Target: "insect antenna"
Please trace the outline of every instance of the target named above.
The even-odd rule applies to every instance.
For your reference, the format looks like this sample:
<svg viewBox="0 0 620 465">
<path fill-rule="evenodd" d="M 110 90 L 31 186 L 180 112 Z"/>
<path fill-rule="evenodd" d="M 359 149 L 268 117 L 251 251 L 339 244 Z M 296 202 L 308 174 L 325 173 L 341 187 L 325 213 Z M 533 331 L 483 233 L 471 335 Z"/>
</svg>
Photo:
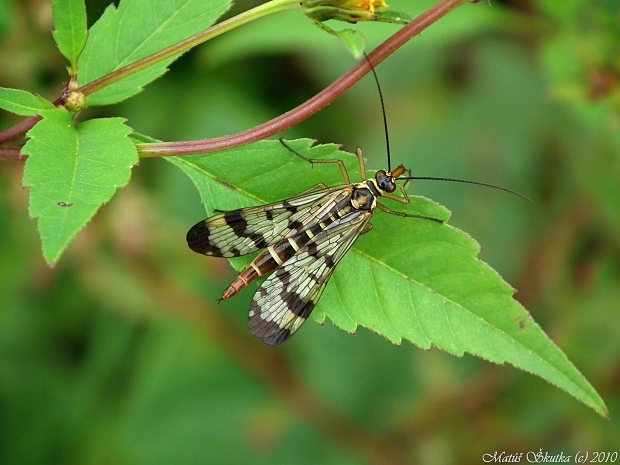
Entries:
<svg viewBox="0 0 620 465">
<path fill-rule="evenodd" d="M 382 111 L 384 130 L 386 145 L 387 159 L 388 171 L 391 171 L 391 154 L 389 140 L 389 136 L 387 120 L 386 113 L 383 96 L 378 77 L 374 68 L 371 61 L 366 53 L 363 54 L 370 67 L 377 87 Z"/>
<path fill-rule="evenodd" d="M 389 140 L 389 134 L 385 107 L 383 95 L 377 74 L 368 56 L 364 52 L 364 56 L 368 63 L 371 69 L 377 88 L 381 105 L 383 120 L 388 166 L 388 171 L 392 172 L 391 165 L 391 154 Z M 398 179 L 407 181 L 418 180 L 428 180 L 454 182 L 476 185 L 492 188 L 510 193 L 533 203 L 533 201 L 527 197 L 519 193 L 506 188 L 501 187 L 486 183 L 473 181 L 439 177 L 401 177 Z"/>
<path fill-rule="evenodd" d="M 409 181 L 414 180 L 420 180 L 443 181 L 461 183 L 481 186 L 495 189 L 503 191 L 512 194 L 528 201 L 534 203 L 531 199 L 524 195 L 509 189 L 502 187 L 486 183 L 473 181 L 450 178 L 436 177 L 431 177 L 419 176 L 413 177 L 400 177 L 399 180 L 405 180 Z"/>
</svg>

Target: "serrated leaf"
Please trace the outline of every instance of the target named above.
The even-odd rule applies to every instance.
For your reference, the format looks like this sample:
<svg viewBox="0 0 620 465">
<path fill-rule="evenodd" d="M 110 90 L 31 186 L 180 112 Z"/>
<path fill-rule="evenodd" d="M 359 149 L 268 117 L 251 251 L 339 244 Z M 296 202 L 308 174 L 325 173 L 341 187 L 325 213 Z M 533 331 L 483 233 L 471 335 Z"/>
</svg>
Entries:
<svg viewBox="0 0 620 465">
<path fill-rule="evenodd" d="M 136 148 L 128 137 L 131 131 L 122 118 L 96 119 L 74 126 L 70 113 L 62 108 L 41 112 L 43 119 L 28 132 L 29 140 L 21 151 L 28 156 L 25 169 L 23 184 L 30 187 L 29 215 L 39 219 L 38 224 L 45 260 L 51 264 L 56 262 L 69 243 L 94 215 L 101 206 L 112 198 L 118 188 L 126 185 L 130 179 L 131 168 L 138 160 Z"/>
<path fill-rule="evenodd" d="M 425 349 L 434 346 L 459 356 L 467 352 L 496 363 L 508 363 L 538 376 L 559 387 L 605 417 L 607 410 L 602 400 L 587 381 L 533 320 L 527 311 L 513 298 L 514 290 L 490 267 L 476 258 L 480 250 L 479 245 L 465 233 L 449 225 L 419 219 L 396 217 L 377 210 L 372 220 L 373 230 L 359 238 L 339 265 L 312 315 L 319 323 L 328 318 L 338 326 L 351 332 L 361 325 L 375 331 L 396 344 L 405 339 Z M 337 166 L 322 164 L 312 166 L 291 154 L 277 141 L 263 141 L 246 147 L 216 154 L 179 157 L 169 160 L 184 171 L 195 183 L 210 215 L 215 208 L 224 210 L 274 201 L 290 197 L 322 181 L 328 185 L 343 184 Z M 359 180 L 357 161 L 353 156 L 338 151 L 335 145 L 310 147 L 311 140 L 297 140 L 289 144 L 310 158 L 336 158 L 344 161 L 353 182 Z M 423 197 L 411 196 L 409 205 L 382 200 L 384 204 L 395 210 L 447 219 L 450 213 L 444 208 Z"/>
<path fill-rule="evenodd" d="M 55 29 L 53 33 L 54 40 L 57 44 L 62 55 L 65 56 L 70 63 L 70 73 L 74 76 L 77 72 L 77 61 L 79 56 L 83 49 L 87 39 L 87 27 L 86 10 L 83 0 L 52 0 L 52 10 Z"/>
<path fill-rule="evenodd" d="M 83 53 L 78 60 L 79 70 L 78 82 L 81 86 L 205 30 L 222 14 L 230 7 L 230 0 L 123 0 L 117 9 L 114 5 L 110 5 L 99 20 L 92 27 Z M 141 91 L 143 87 L 161 75 L 169 64 L 176 59 L 179 55 L 152 66 L 89 96 L 86 102 L 90 105 L 105 105 L 119 102 Z"/>
<path fill-rule="evenodd" d="M 55 108 L 52 103 L 37 95 L 35 95 L 23 90 L 0 87 L 0 108 L 13 113 L 24 116 L 34 116 L 38 114 L 43 110 L 49 110 Z"/>
</svg>

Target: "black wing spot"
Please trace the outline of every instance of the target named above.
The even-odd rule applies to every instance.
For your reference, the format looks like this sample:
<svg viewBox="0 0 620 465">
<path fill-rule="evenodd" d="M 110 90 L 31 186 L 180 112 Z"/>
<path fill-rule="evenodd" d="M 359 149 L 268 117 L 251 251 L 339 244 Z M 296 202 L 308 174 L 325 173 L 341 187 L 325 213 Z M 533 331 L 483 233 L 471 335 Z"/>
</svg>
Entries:
<svg viewBox="0 0 620 465">
<path fill-rule="evenodd" d="M 245 235 L 244 232 L 246 231 L 248 224 L 241 210 L 232 210 L 234 211 L 225 212 L 223 215 L 227 225 L 228 225 L 239 235 Z"/>
<path fill-rule="evenodd" d="M 198 253 L 205 254 L 214 255 L 218 250 L 210 243 L 208 239 L 210 233 L 206 221 L 201 221 L 193 226 L 187 233 L 186 238 L 189 248 Z"/>
<path fill-rule="evenodd" d="M 263 249 L 269 246 L 264 236 L 259 234 L 252 234 L 248 236 L 253 242 L 254 242 L 257 249 Z"/>
<path fill-rule="evenodd" d="M 288 229 L 292 231 L 299 231 L 303 229 L 304 228 L 304 224 L 301 222 L 296 220 L 294 221 L 293 221 L 289 224 Z"/>
<path fill-rule="evenodd" d="M 307 318 L 310 314 L 314 308 L 315 304 L 311 301 L 306 301 L 301 298 L 296 292 L 288 292 L 284 291 L 281 296 L 282 300 L 286 302 L 289 311 L 302 318 Z"/>
<path fill-rule="evenodd" d="M 285 200 L 285 201 L 282 202 L 282 207 L 291 213 L 295 213 L 298 211 L 298 207 Z"/>
</svg>

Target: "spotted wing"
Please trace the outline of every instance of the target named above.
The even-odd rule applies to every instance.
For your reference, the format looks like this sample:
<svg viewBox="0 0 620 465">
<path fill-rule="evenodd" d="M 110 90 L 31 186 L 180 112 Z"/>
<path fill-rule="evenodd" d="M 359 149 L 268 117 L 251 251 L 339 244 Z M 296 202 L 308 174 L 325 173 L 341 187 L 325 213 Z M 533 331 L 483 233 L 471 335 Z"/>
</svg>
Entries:
<svg viewBox="0 0 620 465">
<path fill-rule="evenodd" d="M 187 233 L 187 241 L 190 248 L 199 253 L 210 256 L 223 257 L 242 256 L 266 247 L 279 241 L 286 237 L 294 236 L 297 230 L 303 227 L 330 199 L 335 193 L 348 189 L 348 185 L 339 187 L 324 188 L 283 201 L 270 204 L 224 212 L 197 223 Z"/>
<path fill-rule="evenodd" d="M 338 263 L 363 231 L 371 217 L 371 212 L 357 210 L 329 226 L 318 234 L 272 274 L 265 281 L 254 295 L 250 310 L 248 325 L 251 333 L 270 345 L 277 345 L 289 339 L 307 319 L 314 308 Z"/>
</svg>

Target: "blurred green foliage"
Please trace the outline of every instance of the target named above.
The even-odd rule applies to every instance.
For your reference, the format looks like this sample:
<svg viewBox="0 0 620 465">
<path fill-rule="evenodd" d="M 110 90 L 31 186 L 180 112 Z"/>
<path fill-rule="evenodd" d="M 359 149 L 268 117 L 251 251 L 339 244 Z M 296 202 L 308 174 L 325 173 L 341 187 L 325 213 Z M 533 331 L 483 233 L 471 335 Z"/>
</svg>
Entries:
<svg viewBox="0 0 620 465">
<path fill-rule="evenodd" d="M 513 0 L 462 6 L 377 67 L 387 106 L 393 157 L 421 175 L 454 177 L 489 182 L 516 190 L 535 199 L 534 206 L 507 195 L 470 186 L 418 182 L 409 189 L 444 204 L 455 213 L 450 223 L 468 232 L 485 247 L 481 256 L 517 288 L 519 299 L 604 398 L 611 413 L 607 422 L 567 395 L 533 376 L 466 356 L 461 360 L 435 350 L 426 353 L 408 344 L 400 348 L 363 329 L 354 337 L 332 327 L 308 323 L 284 348 L 267 349 L 244 329 L 251 290 L 217 307 L 213 301 L 234 276 L 224 261 L 201 259 L 186 248 L 184 234 L 205 213 L 189 180 L 162 160 L 145 160 L 134 172 L 134 179 L 81 233 L 54 270 L 43 264 L 35 222 L 27 218 L 27 192 L 21 187 L 22 163 L 2 163 L 0 176 L 0 463 L 89 463 L 277 463 L 395 463 L 450 464 L 481 463 L 482 453 L 543 451 L 573 455 L 580 451 L 620 451 L 620 320 L 620 4 L 614 0 L 555 2 L 551 0 Z M 122 105 L 87 111 L 86 116 L 123 116 L 135 130 L 166 140 L 208 138 L 244 130 L 291 109 L 323 88 L 355 64 L 341 44 L 293 12 L 256 22 L 220 37 L 181 58 L 165 76 Z M 1 0 L 0 5 L 0 86 L 22 88 L 55 100 L 66 78 L 64 61 L 51 41 L 51 8 L 46 2 Z M 330 107 L 283 135 L 344 144 L 347 150 L 362 146 L 372 169 L 385 167 L 385 145 L 377 93 L 373 81 L 367 78 Z M 360 24 L 373 47 L 398 28 L 387 24 Z M 434 2 L 394 0 L 390 5 L 419 14 Z M 107 4 L 89 0 L 87 7 L 91 25 Z M 20 120 L 1 113 L 0 130 Z M 249 8 L 240 1 L 230 15 Z"/>
</svg>

